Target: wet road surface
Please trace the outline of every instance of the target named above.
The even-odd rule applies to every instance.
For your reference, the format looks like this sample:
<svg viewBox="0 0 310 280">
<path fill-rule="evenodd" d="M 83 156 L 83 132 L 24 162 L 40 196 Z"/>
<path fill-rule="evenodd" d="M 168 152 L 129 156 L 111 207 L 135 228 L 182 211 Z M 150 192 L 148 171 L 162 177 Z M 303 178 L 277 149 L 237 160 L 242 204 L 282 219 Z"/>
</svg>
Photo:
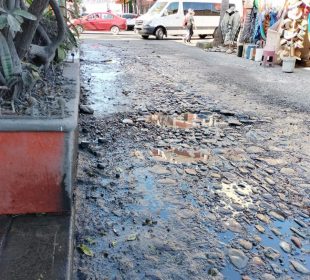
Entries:
<svg viewBox="0 0 310 280">
<path fill-rule="evenodd" d="M 81 47 L 82 102 L 95 110 L 93 115 L 80 114 L 80 145 L 78 183 L 75 193 L 76 203 L 76 245 L 74 267 L 75 279 L 309 279 L 310 253 L 309 213 L 310 163 L 308 108 L 305 85 L 309 86 L 306 74 L 302 71 L 295 75 L 296 82 L 305 86 L 298 88 L 299 98 L 288 97 L 295 85 L 280 75 L 278 69 L 260 69 L 251 62 L 220 54 L 211 54 L 176 41 L 141 40 L 133 34 L 116 36 L 85 34 Z M 257 74 L 266 74 L 265 81 Z M 282 97 L 275 99 L 281 90 Z"/>
</svg>

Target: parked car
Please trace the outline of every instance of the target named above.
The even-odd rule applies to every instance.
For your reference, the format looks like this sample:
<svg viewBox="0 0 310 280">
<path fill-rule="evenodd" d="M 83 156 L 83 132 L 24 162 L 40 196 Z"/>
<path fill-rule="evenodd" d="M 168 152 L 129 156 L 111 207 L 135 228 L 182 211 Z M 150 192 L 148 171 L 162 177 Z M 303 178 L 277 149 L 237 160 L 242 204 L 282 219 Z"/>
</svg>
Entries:
<svg viewBox="0 0 310 280">
<path fill-rule="evenodd" d="M 121 16 L 121 17 L 125 19 L 126 19 L 127 26 L 127 30 L 134 30 L 135 23 L 135 19 L 139 16 L 137 14 L 129 13 L 124 13 L 119 15 Z"/>
<path fill-rule="evenodd" d="M 118 34 L 120 30 L 126 30 L 127 28 L 126 21 L 127 20 L 114 14 L 109 12 L 98 12 L 96 13 L 92 13 L 88 15 L 78 19 L 73 20 L 73 24 L 77 29 L 79 33 L 81 33 L 85 30 L 88 31 L 111 31 L 114 35 Z"/>
</svg>

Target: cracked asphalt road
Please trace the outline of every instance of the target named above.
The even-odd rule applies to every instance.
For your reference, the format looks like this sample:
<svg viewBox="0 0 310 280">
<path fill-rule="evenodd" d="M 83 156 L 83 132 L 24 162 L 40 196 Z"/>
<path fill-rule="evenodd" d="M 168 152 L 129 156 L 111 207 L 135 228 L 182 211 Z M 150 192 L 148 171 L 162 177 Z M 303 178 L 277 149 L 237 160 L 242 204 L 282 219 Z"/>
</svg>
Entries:
<svg viewBox="0 0 310 280">
<path fill-rule="evenodd" d="M 118 36 L 103 34 L 86 34 L 82 36 L 81 53 L 82 103 L 94 109 L 94 115 L 80 114 L 80 145 L 78 183 L 75 193 L 76 207 L 76 245 L 74 265 L 75 279 L 309 279 L 309 211 L 310 163 L 309 130 L 310 86 L 309 71 L 297 68 L 294 74 L 283 74 L 280 68 L 263 68 L 254 62 L 219 53 L 207 53 L 200 49 L 185 45 L 179 40 L 141 40 L 136 35 L 124 33 Z"/>
</svg>

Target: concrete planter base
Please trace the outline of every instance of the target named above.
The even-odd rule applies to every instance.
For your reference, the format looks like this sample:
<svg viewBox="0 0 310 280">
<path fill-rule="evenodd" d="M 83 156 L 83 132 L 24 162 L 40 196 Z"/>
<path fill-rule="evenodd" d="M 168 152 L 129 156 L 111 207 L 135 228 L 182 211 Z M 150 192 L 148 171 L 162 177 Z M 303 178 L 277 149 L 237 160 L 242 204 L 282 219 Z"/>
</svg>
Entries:
<svg viewBox="0 0 310 280">
<path fill-rule="evenodd" d="M 4 117 L 0 119 L 0 160 L 1 164 L 0 173 L 0 197 L 2 198 L 0 202 L 0 214 L 14 214 L 66 212 L 70 212 L 72 205 L 72 191 L 76 170 L 77 142 L 78 132 L 77 128 L 79 96 L 80 87 L 79 78 L 79 62 L 74 63 L 66 63 L 64 73 L 65 76 L 76 81 L 74 85 L 67 86 L 70 90 L 75 92 L 75 98 L 68 103 L 67 107 L 70 112 L 70 116 L 62 119 L 34 119 L 18 117 L 14 118 L 6 118 Z"/>
<path fill-rule="evenodd" d="M 283 58 L 282 71 L 286 73 L 290 73 L 294 72 L 295 67 L 296 59 L 295 57 L 285 57 Z"/>
</svg>

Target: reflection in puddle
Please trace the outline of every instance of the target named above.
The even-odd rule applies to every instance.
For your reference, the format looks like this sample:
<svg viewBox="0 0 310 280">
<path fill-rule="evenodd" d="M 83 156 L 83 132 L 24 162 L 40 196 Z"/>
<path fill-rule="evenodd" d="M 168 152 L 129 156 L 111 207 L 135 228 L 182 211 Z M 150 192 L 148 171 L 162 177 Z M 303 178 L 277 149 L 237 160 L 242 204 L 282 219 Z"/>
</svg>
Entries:
<svg viewBox="0 0 310 280">
<path fill-rule="evenodd" d="M 291 232 L 290 228 L 294 227 L 295 228 L 299 226 L 292 220 L 285 220 L 284 222 L 278 221 L 273 221 L 269 227 L 266 227 L 266 231 L 264 234 L 258 233 L 262 240 L 260 244 L 261 247 L 256 247 L 254 248 L 253 252 L 259 254 L 260 252 L 259 248 L 265 248 L 269 247 L 274 249 L 278 251 L 281 255 L 280 260 L 281 258 L 281 269 L 290 267 L 290 260 L 294 260 L 297 256 L 297 260 L 301 262 L 305 267 L 309 267 L 310 263 L 310 254 L 306 252 L 307 248 L 309 249 L 309 240 L 305 241 L 304 239 L 303 249 L 300 249 L 295 246 L 291 245 L 292 251 L 290 254 L 282 250 L 280 246 L 280 242 L 283 241 L 289 242 L 290 238 L 296 235 Z M 307 278 L 302 278 L 298 275 L 294 269 L 290 269 L 285 273 L 294 279 L 309 279 Z M 279 236 L 272 232 L 271 228 L 277 228 L 281 234 Z M 252 233 L 256 233 L 257 232 L 253 226 L 251 229 Z"/>
<path fill-rule="evenodd" d="M 173 163 L 178 164 L 187 163 L 191 163 L 199 161 L 203 161 L 201 162 L 207 161 L 210 155 L 208 155 L 200 151 L 189 151 L 191 150 L 173 148 L 173 149 L 166 150 L 154 149 L 151 152 L 151 154 L 155 160 Z"/>
<path fill-rule="evenodd" d="M 130 207 L 134 211 L 142 212 L 145 216 L 149 215 L 154 217 L 158 217 L 162 220 L 167 220 L 170 214 L 170 210 L 174 207 L 169 203 L 165 202 L 161 197 L 157 189 L 155 183 L 154 178 L 150 173 L 145 173 L 140 169 L 136 169 L 133 173 L 136 179 L 137 179 L 137 183 L 136 187 L 138 191 L 143 193 L 143 200 L 139 204 L 135 204 Z"/>
<path fill-rule="evenodd" d="M 117 54 L 101 43 L 94 43 L 92 44 L 88 44 L 81 47 L 81 78 L 85 93 L 88 93 L 87 99 L 88 103 L 95 112 L 94 114 L 98 116 L 106 115 L 118 112 L 126 111 L 129 103 L 130 103 L 127 97 L 122 94 L 121 82 L 124 74 L 123 69 L 121 66 L 122 61 Z"/>
<path fill-rule="evenodd" d="M 251 186 L 243 182 L 242 184 L 233 183 L 229 184 L 222 182 L 222 190 L 219 191 L 225 193 L 228 198 L 230 198 L 233 203 L 238 204 L 245 208 L 249 207 L 250 204 L 252 204 L 252 200 L 250 196 L 251 192 L 252 194 Z"/>
<path fill-rule="evenodd" d="M 205 119 L 201 118 L 200 118 L 195 114 L 187 113 L 178 117 L 175 117 L 159 114 L 150 115 L 146 120 L 148 122 L 153 123 L 160 126 L 165 127 L 179 128 L 186 129 L 194 127 L 206 126 L 208 125 Z"/>
<path fill-rule="evenodd" d="M 116 72 L 108 72 L 104 73 L 100 72 L 96 72 L 91 74 L 92 78 L 97 82 L 104 81 L 111 81 L 115 80 L 118 73 Z M 101 86 L 103 85 L 99 85 L 97 86 Z"/>
</svg>

